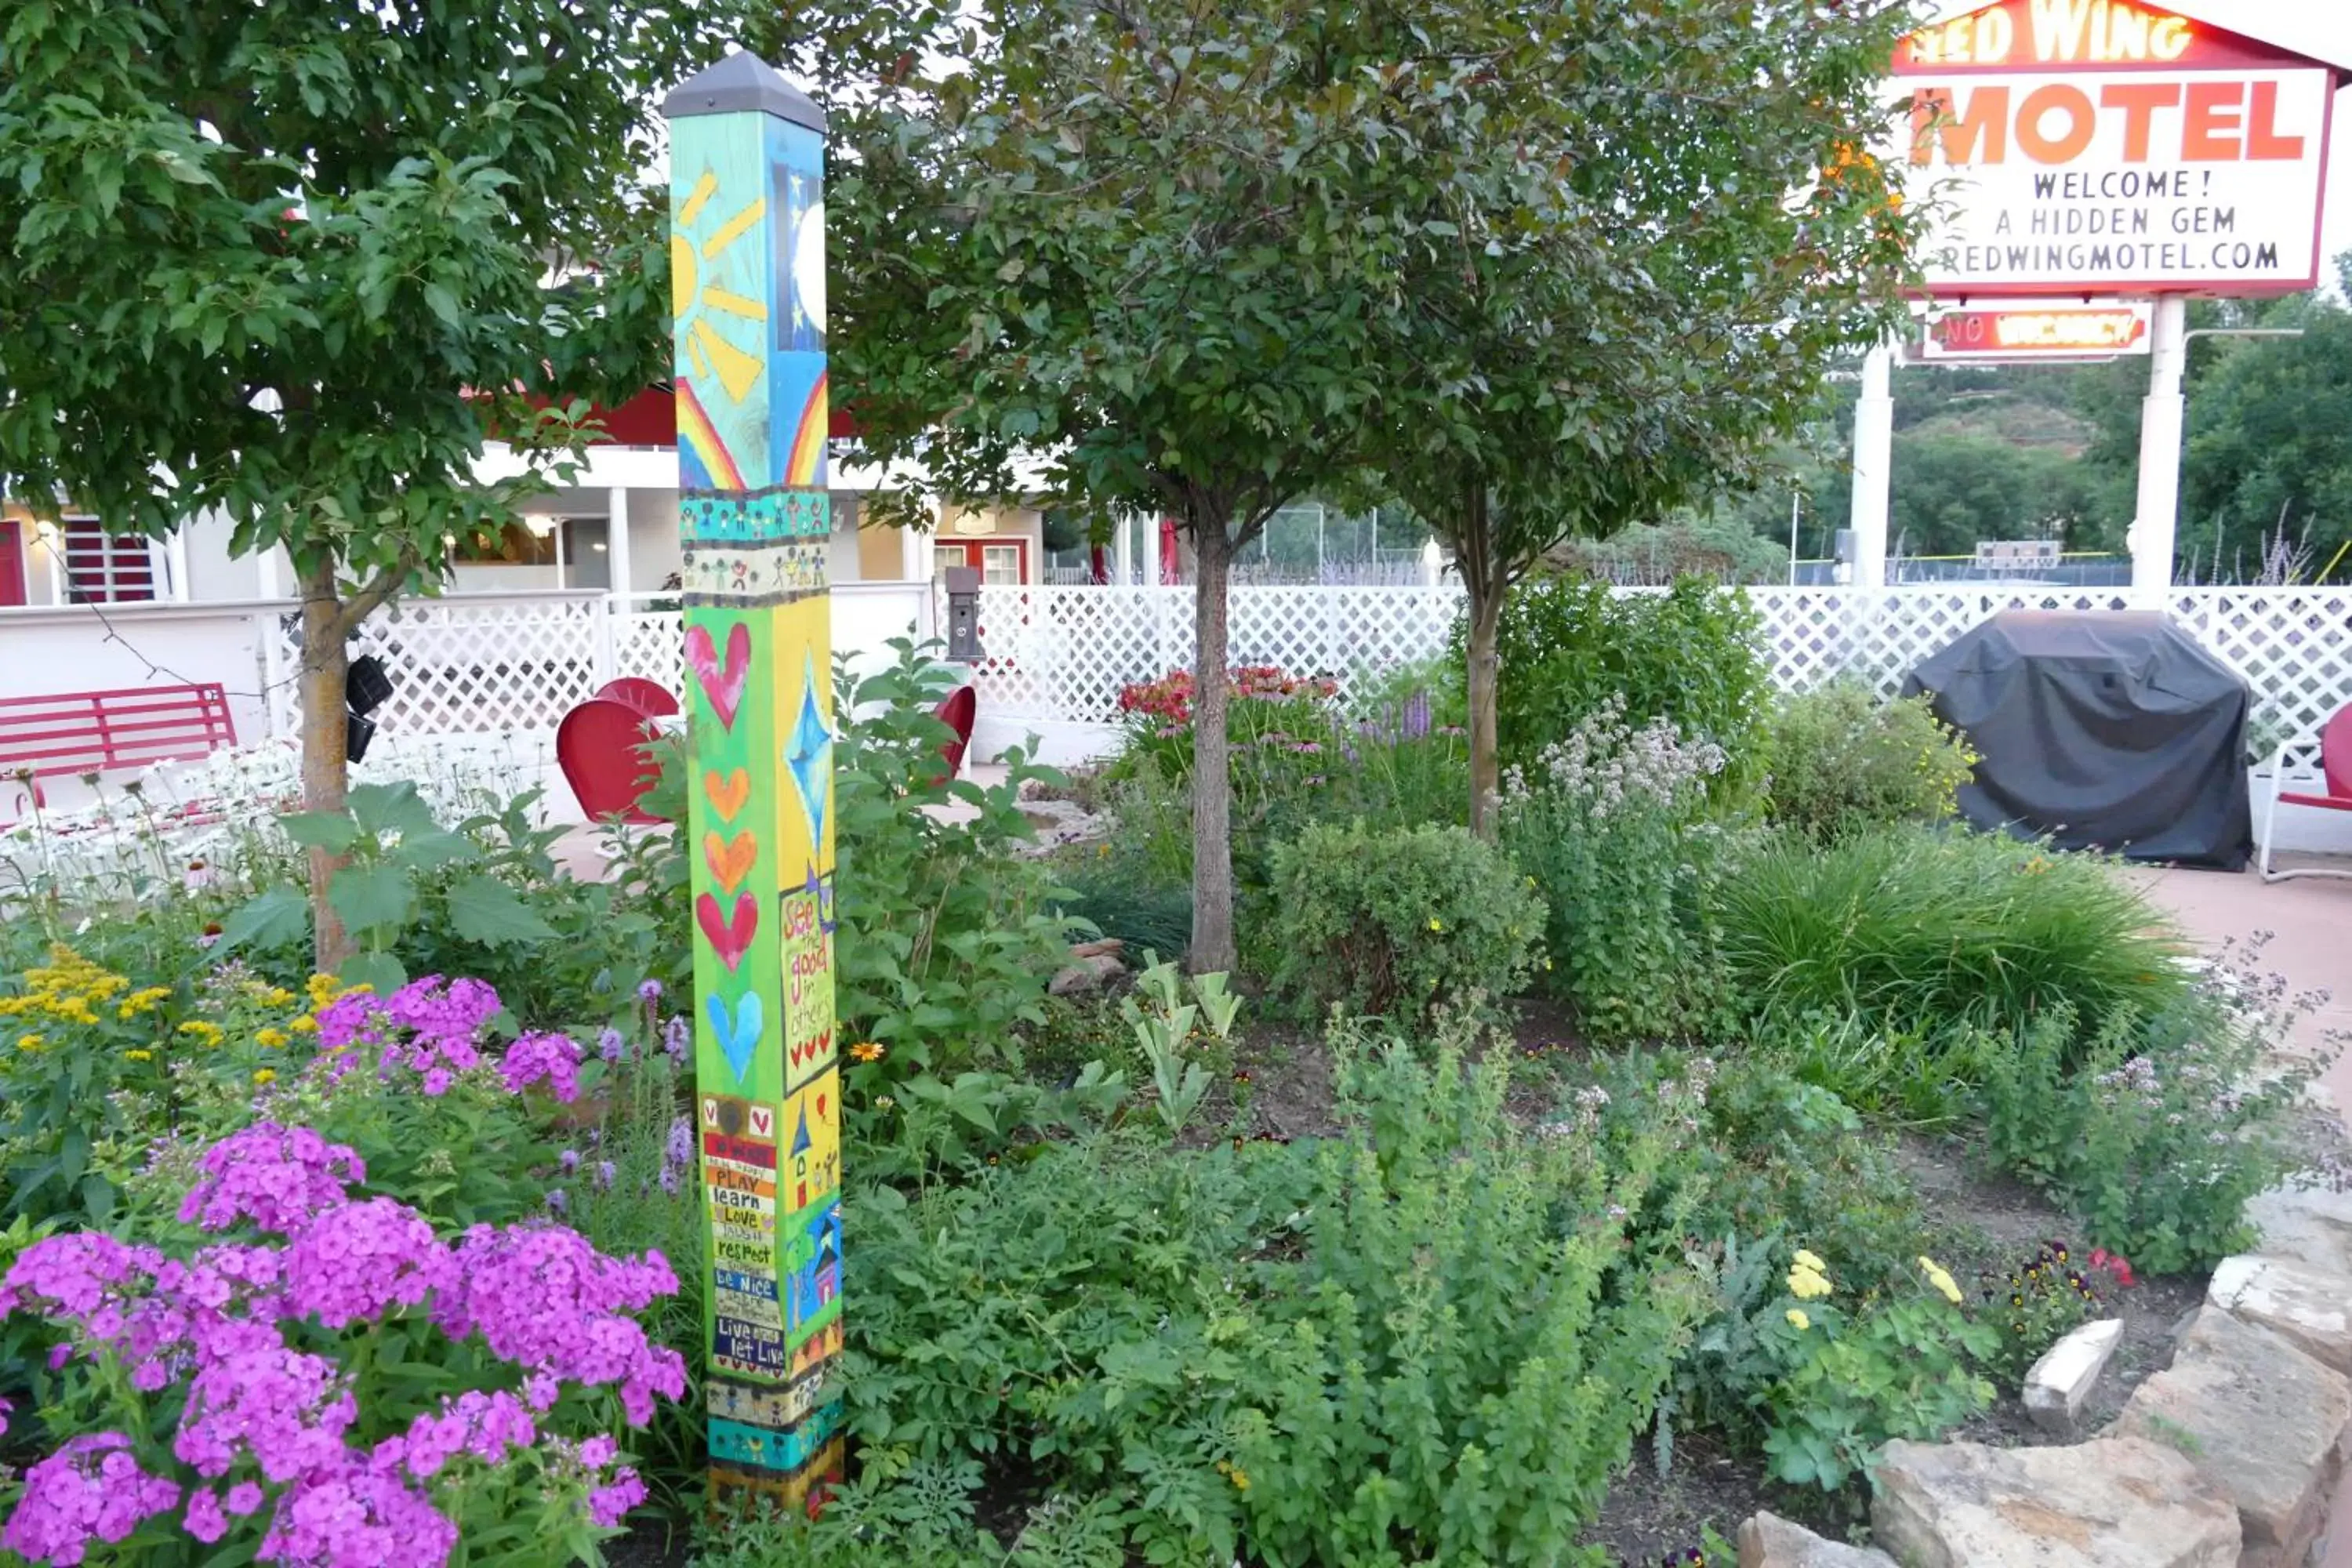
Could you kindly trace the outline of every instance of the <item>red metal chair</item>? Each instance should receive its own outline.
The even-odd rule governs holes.
[[[2262,824],[2259,868],[2266,882],[2303,877],[2352,877],[2352,871],[2309,867],[2273,872],[2272,862],[2280,806],[2289,805],[2352,813],[2352,705],[2347,705],[2331,717],[2316,734],[2284,743],[2271,760],[2270,806]],[[2317,794],[2286,789],[2289,780],[2298,784],[2318,784],[2325,792]]]
[[[931,780],[936,788],[959,775],[973,731],[976,720],[976,691],[968,685],[958,689],[940,702],[935,710],[934,716],[954,731],[954,738],[941,747],[941,755],[947,765],[947,773]]]
[[[622,677],[610,681],[593,694],[596,699],[618,701],[650,718],[667,717],[680,712],[679,699],[657,682],[640,677]]]
[[[659,741],[661,733],[648,715],[622,701],[599,696],[576,706],[561,721],[556,738],[557,760],[567,782],[589,820],[602,821],[615,817],[635,825],[650,825],[665,820],[641,810],[639,803],[658,777],[656,766],[642,749]]]

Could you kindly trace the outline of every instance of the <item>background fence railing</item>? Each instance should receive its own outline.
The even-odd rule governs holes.
[[[682,624],[674,596],[543,594],[458,595],[405,603],[371,619],[353,645],[385,660],[394,689],[380,717],[392,733],[451,735],[551,732],[566,710],[618,674],[680,681]],[[159,682],[217,682],[228,688],[241,740],[295,730],[298,648],[294,606],[278,603],[0,611],[0,693],[30,695]],[[1120,688],[1190,666],[1194,646],[1190,587],[982,587],[979,616],[986,659],[975,671],[986,733],[1016,740],[1025,728],[1067,727],[1072,747],[1117,721]],[[2018,588],[1948,584],[1873,590],[1772,586],[1748,589],[1775,682],[1790,690],[1850,677],[1891,692],[1919,660],[2003,608],[2118,609],[2128,596],[2112,588]],[[2165,596],[2168,612],[2253,690],[2257,735],[2274,740],[2312,730],[2352,698],[2352,588],[2176,587]],[[1229,611],[1232,659],[1355,681],[1445,652],[1463,601],[1458,586],[1234,586]],[[833,603],[835,646],[870,668],[896,636],[935,637],[942,611],[929,583],[840,584]]]

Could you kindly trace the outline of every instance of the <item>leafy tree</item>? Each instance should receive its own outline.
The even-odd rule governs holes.
[[[454,540],[494,533],[544,476],[483,485],[473,466],[494,434],[549,463],[586,440],[576,401],[633,393],[667,363],[666,199],[639,182],[652,155],[658,90],[717,56],[716,14],[680,0],[460,0],[357,7],[215,0],[49,0],[7,9],[0,47],[0,475],[39,506],[68,498],[116,531],[161,535],[208,509],[227,515],[240,553],[285,546],[300,584],[304,805],[313,812],[340,809],[346,784],[343,702],[347,640],[365,616],[401,593],[433,588]],[[330,884],[336,858],[324,845],[311,852],[320,962],[331,966],[345,949]]]
[[[1495,698],[1501,607],[1511,587],[1549,549],[1570,536],[1604,536],[1707,494],[1727,478],[1751,472],[1812,406],[1826,365],[1901,319],[1896,296],[1914,226],[1863,146],[1882,126],[1885,64],[1909,13],[1895,4],[1827,9],[1801,0],[1657,0],[1631,18],[1622,5],[1596,0],[1540,9],[1466,4],[1419,23],[1448,55],[1477,62],[1467,79],[1422,106],[1436,123],[1415,141],[1425,152],[1398,198],[1413,205],[1402,295],[1373,320],[1387,376],[1371,463],[1453,548],[1467,593],[1473,826],[1487,830],[1498,776]]]
[[[1139,503],[1171,515],[1191,536],[1197,566],[1193,964],[1225,969],[1234,959],[1226,710],[1226,601],[1231,563],[1283,505],[1341,478],[1360,459],[1370,410],[1394,368],[1375,363],[1372,321],[1399,308],[1426,207],[1416,172],[1444,129],[1430,100],[1457,91],[1481,68],[1440,42],[1455,16],[1483,15],[1491,0],[1334,10],[1307,0],[1250,0],[1213,6],[1168,0],[1025,0],[988,7],[935,79],[909,75],[836,125],[845,153],[829,200],[847,299],[836,351],[868,446],[886,458],[919,452],[940,490],[965,496],[1002,491],[1016,447],[1050,452],[1061,488],[1097,505]]]

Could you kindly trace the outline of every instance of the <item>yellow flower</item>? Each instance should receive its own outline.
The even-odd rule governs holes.
[[[1442,921],[1433,916],[1428,921],[1428,929],[1433,932],[1442,932],[1444,929]]]
[[[274,1068],[264,1068],[256,1070],[253,1076],[254,1084],[266,1086],[275,1081],[278,1076]]]
[[[850,1053],[855,1060],[861,1063],[869,1063],[881,1059],[887,1053],[887,1047],[877,1042],[867,1041],[855,1044],[850,1047]]]
[[[1791,1308],[1785,1312],[1786,1321],[1796,1330],[1802,1331],[1810,1329],[1810,1319],[1804,1311],[1799,1309]]]
[[[16,1043],[16,1048],[20,1052],[30,1054],[37,1053],[44,1047],[45,1037],[42,1034],[29,1032],[19,1036]]]
[[[1950,1274],[1930,1258],[1923,1255],[1916,1260],[1930,1284],[1954,1304],[1959,1304],[1963,1300],[1962,1294]]]
[[[289,1043],[289,1037],[286,1031],[274,1027],[264,1027],[257,1032],[255,1038],[257,1044],[268,1048],[282,1047]]]
[[[126,1059],[138,1062],[146,1062],[152,1060],[152,1051],[133,1047],[123,1052]]]
[[[170,987],[158,986],[140,989],[124,997],[118,1006],[118,1018],[126,1021],[154,1009],[157,1005],[171,994]]]
[[[257,998],[264,1005],[274,1007],[283,1007],[292,1005],[297,999],[295,994],[281,987],[270,987]]]
[[[333,977],[323,974],[314,974],[307,981],[305,989],[313,1011],[324,1008],[335,999],[338,984]]]
[[[177,1033],[188,1037],[206,1047],[218,1046],[226,1036],[219,1026],[205,1020],[192,1020],[179,1025]]]
[[[319,1027],[316,1018],[306,1015],[291,1021],[288,1026],[292,1033],[306,1035],[315,1033]]]
[[[88,998],[81,994],[52,995],[45,1004],[45,1009],[51,1016],[63,1021],[84,1025],[95,1025],[98,1021]]]
[[[18,1016],[34,1009],[38,1004],[37,998],[32,994],[0,997],[0,1017]]]
[[[1793,1260],[1796,1265],[1810,1271],[1825,1272],[1826,1266],[1822,1259],[1809,1250],[1801,1248],[1794,1253]]]
[[[1787,1277],[1788,1289],[1801,1300],[1814,1300],[1832,1295],[1833,1288],[1824,1273],[1815,1268],[1809,1268],[1799,1263],[1791,1267]]]

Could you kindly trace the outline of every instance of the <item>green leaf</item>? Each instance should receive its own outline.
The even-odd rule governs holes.
[[[423,835],[436,832],[438,826],[428,805],[422,799],[414,782],[402,781],[391,784],[364,784],[352,786],[347,795],[350,810],[362,829],[375,837]]]
[[[305,812],[284,815],[279,819],[280,825],[296,844],[310,848],[322,848],[335,855],[348,854],[358,841],[361,828],[351,815],[344,813]]]
[[[475,876],[453,884],[446,896],[446,907],[452,927],[462,939],[492,946],[555,939],[560,933],[508,887],[488,877]]]
[[[348,961],[341,966],[338,978],[347,985],[368,985],[380,996],[387,996],[406,984],[409,977],[404,966],[390,953],[372,952],[359,955]]]
[[[328,902],[349,930],[356,933],[399,927],[406,922],[415,900],[411,877],[404,868],[392,866],[352,866],[336,872],[328,889]]]
[[[310,934],[310,906],[307,895],[290,884],[282,884],[265,892],[237,910],[224,923],[220,946],[231,951],[255,946],[267,950],[299,943]]]

